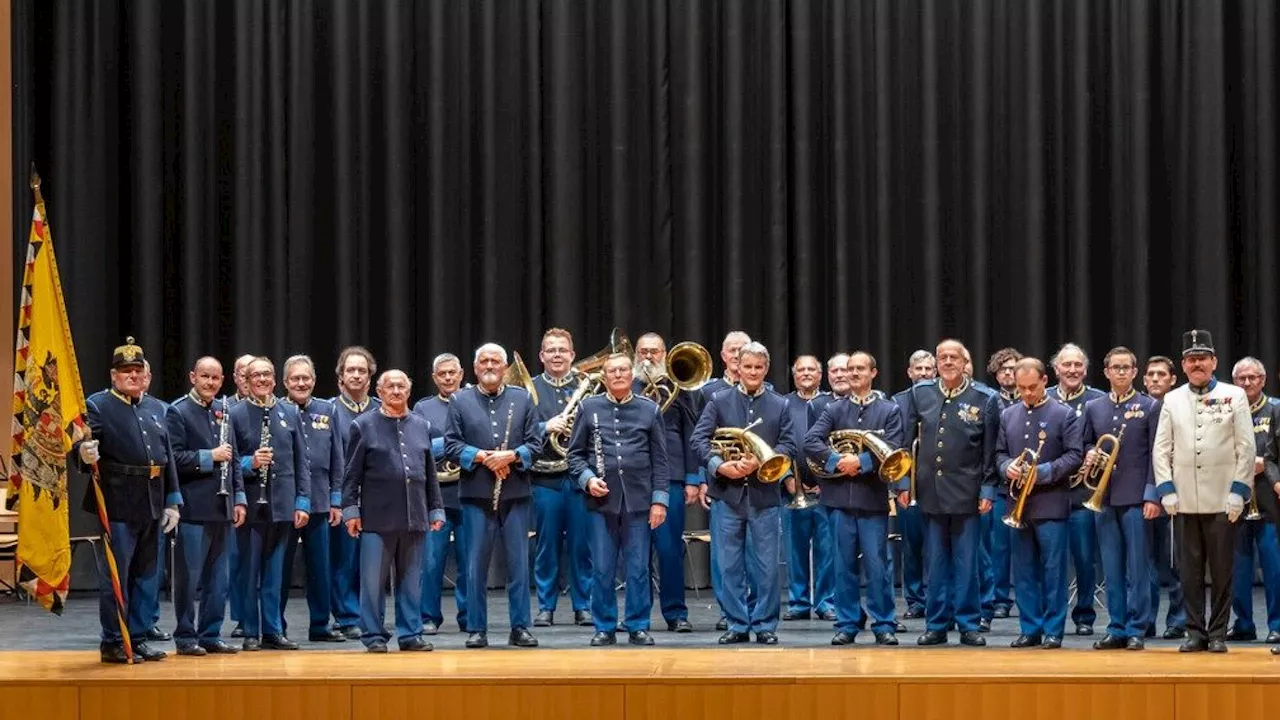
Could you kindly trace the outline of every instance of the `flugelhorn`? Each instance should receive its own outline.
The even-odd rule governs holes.
[[[791,461],[787,456],[776,453],[762,438],[749,430],[762,421],[758,419],[743,428],[724,427],[716,429],[711,440],[712,453],[719,456],[725,462],[741,460],[753,457],[760,463],[756,474],[761,483],[776,483],[791,470]]]
[[[1083,503],[1084,507],[1094,512],[1102,512],[1104,498],[1118,455],[1125,428],[1123,425],[1118,436],[1105,434],[1098,438],[1095,444],[1095,458],[1093,464],[1081,469],[1073,476],[1071,486],[1075,487],[1082,483],[1094,493]],[[1107,449],[1102,449],[1105,444]]]
[[[1013,463],[1021,469],[1021,477],[1017,480],[1010,480],[1010,493],[1020,488],[1014,508],[1001,519],[1006,526],[1016,529],[1023,529],[1027,526],[1022,520],[1026,502],[1036,483],[1038,474],[1039,457],[1045,442],[1045,433],[1042,430],[1036,451],[1028,449],[1024,450]]]
[[[879,478],[888,483],[895,483],[910,472],[914,464],[910,453],[902,449],[894,449],[877,434],[871,431],[861,430],[835,430],[828,435],[828,444],[831,450],[838,455],[849,454],[859,454],[865,451],[870,452],[879,462]],[[839,472],[827,473],[824,467],[809,459],[808,463],[809,471],[819,478],[832,478],[842,476]]]

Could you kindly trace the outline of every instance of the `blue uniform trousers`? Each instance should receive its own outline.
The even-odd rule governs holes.
[[[903,596],[908,610],[919,610],[923,612],[925,605],[924,570],[924,523],[923,514],[918,506],[912,507],[898,507],[898,526],[901,536],[900,549],[902,570]]]
[[[232,581],[242,584],[244,591],[241,622],[245,638],[257,638],[263,635],[283,635],[281,615],[281,595],[283,588],[283,567],[286,545],[291,536],[292,522],[268,522],[243,525],[235,530],[240,551],[240,576]]]
[[[159,521],[113,522],[109,524],[111,536],[111,548],[118,572],[125,609],[125,621],[134,643],[153,626],[158,601],[159,573],[156,537],[159,533]],[[104,543],[95,543],[99,587],[99,608],[102,642],[120,644],[122,640],[110,571],[106,559]]]
[[[981,516],[975,513],[962,515],[924,514],[925,536],[924,541],[926,560],[928,567],[928,584],[926,590],[926,630],[946,633],[953,622],[961,632],[978,631],[980,615],[980,591],[977,562],[981,540]]]
[[[652,546],[656,555],[660,605],[663,618],[668,622],[687,620],[688,612],[685,596],[684,559],[685,548],[683,538],[685,519],[685,506],[683,502],[683,487],[678,485],[673,488],[665,522],[652,532]]]
[[[723,620],[727,615],[721,593],[722,582],[719,556],[714,547],[714,535],[709,560],[709,574],[713,592],[719,607],[720,616]],[[747,603],[749,610],[755,604],[756,590],[753,578],[749,576],[747,580]],[[708,528],[715,527],[718,503],[713,499],[708,514]],[[746,549],[747,557],[746,562],[748,566],[755,564],[754,547],[748,543]]]
[[[290,533],[285,545],[281,599],[281,626],[287,633],[287,622],[284,618],[288,599],[289,590],[292,586],[292,574],[299,537],[304,550],[304,563],[306,574],[306,596],[309,612],[309,634],[321,634],[328,630],[331,607],[330,541],[331,529],[328,524],[329,516],[327,512],[309,516],[308,524],[301,529],[290,528]]]
[[[1071,611],[1072,621],[1076,624],[1092,625],[1096,620],[1095,599],[1098,541],[1096,533],[1094,512],[1082,507],[1073,507],[1068,522],[1070,555],[1075,574],[1077,593],[1075,604]]]
[[[466,597],[467,573],[465,533],[462,527],[461,509],[445,508],[445,524],[439,532],[425,532],[425,557],[422,575],[422,621],[434,623],[438,627],[443,624],[442,598],[445,569],[447,565],[448,553],[451,545],[454,553],[456,571],[454,595],[457,621],[460,631],[466,632]]]
[[[500,504],[498,513],[490,512],[488,502],[464,500],[461,509],[463,533],[467,560],[466,615],[468,632],[487,633],[487,580],[490,560],[495,542],[501,540],[507,569],[507,589],[511,629],[527,628],[531,625],[529,584],[528,539],[532,509],[528,499],[520,499]]]
[[[226,541],[229,583],[228,594],[228,615],[231,621],[238,626],[242,623],[242,612],[244,592],[244,588],[238,580],[241,576],[240,555],[236,529],[232,528],[228,533]]]
[[[1254,550],[1256,546],[1258,562],[1262,569],[1267,616],[1268,632],[1280,631],[1280,547],[1275,526],[1267,520],[1239,522],[1233,571],[1233,610],[1236,616],[1233,632],[1256,633],[1253,611]]]
[[[647,507],[646,510],[616,514],[591,512],[588,521],[593,578],[591,608],[596,631],[613,633],[618,627],[616,580],[620,555],[626,585],[624,629],[629,632],[649,630],[652,604],[651,586],[648,573],[651,542]]]
[[[220,638],[230,581],[227,551],[227,540],[233,533],[232,523],[224,521],[203,523],[181,522],[177,529],[174,589],[176,624],[174,643],[180,648],[217,642]],[[199,614],[197,622],[196,604],[197,594],[199,598]]]
[[[159,602],[160,590],[163,586],[166,578],[170,584],[171,596],[176,586],[176,579],[169,576],[171,551],[169,537],[163,533],[157,532],[157,563],[159,570],[156,577],[156,586],[155,595],[157,599],[155,604],[151,627],[159,627],[160,619],[160,606]],[[181,559],[174,555],[172,564],[176,566],[177,561]],[[174,541],[176,545],[176,530],[175,530]]]
[[[1156,627],[1160,602],[1161,588],[1168,588],[1169,606],[1166,612],[1165,627],[1171,629],[1185,629],[1187,620],[1181,583],[1173,561],[1174,557],[1171,536],[1171,522],[1168,516],[1162,515],[1148,523],[1151,552],[1151,603],[1148,624],[1152,628]]]
[[[1011,609],[1013,605],[1011,565],[1010,567],[1012,530],[1000,520],[1009,510],[1009,497],[997,495],[993,503],[993,509],[985,516],[991,529],[984,539],[989,541],[989,550],[991,570],[993,580],[992,587],[991,607],[993,612],[998,608]]]
[[[344,523],[330,529],[330,550],[331,584],[330,605],[337,628],[358,627],[360,622],[359,601],[359,538],[350,537]]]
[[[870,618],[872,631],[876,633],[893,632],[895,628],[894,603],[891,580],[887,567],[889,553],[887,545],[887,514],[836,508],[827,508],[834,558],[836,585],[834,603],[837,620],[834,627],[837,631],[855,634],[865,625],[861,600],[858,558],[860,554],[867,581],[867,614]]]
[[[780,505],[763,508],[749,507],[743,512],[719,500],[713,500],[713,512],[711,518],[712,548],[719,564],[721,576],[718,596],[726,616],[729,630],[737,632],[776,632],[780,607],[779,566]],[[748,585],[753,585],[756,591],[755,598],[748,598]]]
[[[804,510],[782,509],[784,519],[789,527],[788,572],[788,609],[795,613],[826,612],[833,609],[835,589],[833,576],[834,560],[831,547],[830,510],[822,505]],[[810,559],[812,553],[812,574]]]
[[[1062,636],[1065,626],[1067,599],[1067,576],[1066,572],[1068,535],[1068,520],[1030,520],[1026,529],[1013,531],[1012,561],[1014,568],[1014,583],[1021,633],[1030,636]]]
[[[387,578],[393,578],[397,640],[400,645],[422,635],[421,594],[424,547],[424,533],[420,531],[398,531],[385,533],[362,532],[360,540],[360,615],[361,641],[367,647],[378,641],[389,643],[390,637],[385,626]]]
[[[591,599],[591,554],[588,545],[588,520],[584,497],[572,484],[567,474],[557,478],[555,487],[532,484],[534,522],[536,532],[534,562],[534,574],[539,610],[555,611],[560,590],[561,555],[568,557],[566,577],[572,609],[576,611],[587,610]]]
[[[1106,588],[1106,597],[1109,620],[1107,632],[1115,637],[1143,637],[1151,614],[1149,531],[1142,516],[1143,506],[1139,504],[1125,507],[1106,507],[1097,515],[1096,522]]]

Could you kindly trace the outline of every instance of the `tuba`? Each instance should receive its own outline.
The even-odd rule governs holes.
[[[1104,434],[1096,440],[1095,449],[1097,455],[1092,466],[1080,469],[1072,478],[1071,487],[1076,487],[1082,483],[1094,493],[1082,504],[1089,510],[1100,513],[1103,509],[1103,501],[1119,451],[1125,429],[1122,425],[1119,436]],[[1108,449],[1103,449],[1104,443]]]
[[[876,433],[863,430],[835,430],[828,435],[828,444],[833,453],[840,454],[859,454],[865,450],[876,457],[880,465],[879,474],[880,479],[887,483],[894,483],[911,472],[914,464],[910,453],[903,449],[894,449]],[[839,472],[827,473],[824,467],[811,460],[807,461],[810,472],[819,478],[832,478],[841,476]]]
[[[547,437],[548,445],[561,460],[543,463],[539,470],[554,472],[560,472],[567,468],[567,454],[573,426],[582,400],[589,395],[597,394],[601,389],[603,381],[602,368],[609,357],[615,354],[632,355],[632,346],[626,335],[615,327],[611,332],[609,345],[589,357],[574,364],[571,372],[582,376],[573,394],[561,412],[567,421],[565,430],[560,433],[548,433]]]
[[[1002,522],[1008,527],[1016,529],[1023,529],[1027,526],[1021,521],[1026,502],[1037,480],[1038,472],[1039,457],[1045,442],[1045,433],[1041,431],[1039,443],[1035,452],[1029,449],[1023,450],[1014,463],[1023,468],[1022,475],[1018,481],[1010,480],[1010,495],[1021,485],[1014,508],[1002,518]]]
[[[756,474],[761,483],[776,483],[791,470],[791,461],[787,456],[778,454],[761,438],[749,429],[762,421],[758,419],[743,428],[716,428],[711,441],[711,452],[726,462],[754,457],[760,464]]]
[[[712,371],[712,361],[709,353],[701,344],[687,341],[676,345],[666,354],[664,376],[646,384],[642,394],[659,405],[660,411],[665,413],[681,391],[692,392],[699,389],[710,379]]]

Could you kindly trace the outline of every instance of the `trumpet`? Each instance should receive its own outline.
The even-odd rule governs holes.
[[[1122,426],[1118,437],[1107,433],[1099,437],[1095,445],[1096,456],[1092,465],[1080,469],[1072,478],[1071,487],[1076,487],[1081,484],[1094,492],[1082,505],[1093,512],[1103,512],[1103,502],[1120,448],[1126,426]],[[1104,443],[1107,449],[1103,450]]]
[[[753,457],[759,462],[757,476],[761,483],[776,483],[791,470],[791,461],[787,456],[776,453],[764,440],[749,430],[762,421],[758,419],[743,428],[716,428],[711,441],[711,452],[726,462],[741,460]]]
[[[866,450],[876,457],[880,464],[879,475],[880,479],[887,483],[895,483],[914,469],[914,464],[911,456],[906,450],[893,448],[878,435],[870,431],[860,430],[835,430],[828,435],[828,444],[833,453],[840,454],[858,454]],[[827,478],[839,477],[841,472],[827,473],[824,467],[808,459],[808,468],[816,477]]]
[[[1016,503],[1013,509],[1001,519],[1006,526],[1016,529],[1023,529],[1027,526],[1022,520],[1026,502],[1037,481],[1039,458],[1045,442],[1045,435],[1042,431],[1036,451],[1023,450],[1014,463],[1022,469],[1022,475],[1018,481],[1010,480],[1010,493],[1017,489],[1020,481],[1021,486]]]
[[[666,354],[664,373],[661,377],[647,382],[642,394],[659,405],[661,412],[665,412],[675,400],[681,391],[692,392],[701,388],[710,378],[712,370],[712,361],[709,353],[701,344],[687,341],[676,345]]]

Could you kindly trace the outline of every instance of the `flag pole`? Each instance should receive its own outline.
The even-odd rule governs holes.
[[[125,603],[118,570],[111,544],[111,531],[104,496],[102,492],[98,465],[96,461],[91,466],[92,483],[97,509],[97,514],[102,527],[103,546],[117,609],[117,619],[120,629],[125,653],[129,664],[134,662],[132,643],[127,624],[127,607]],[[33,161],[30,178],[30,185],[34,193],[35,202],[42,218],[47,220],[43,197],[40,189],[41,181]],[[82,398],[83,392],[78,377],[75,384],[77,394]],[[85,427],[86,435],[91,439],[92,433],[86,422]]]

